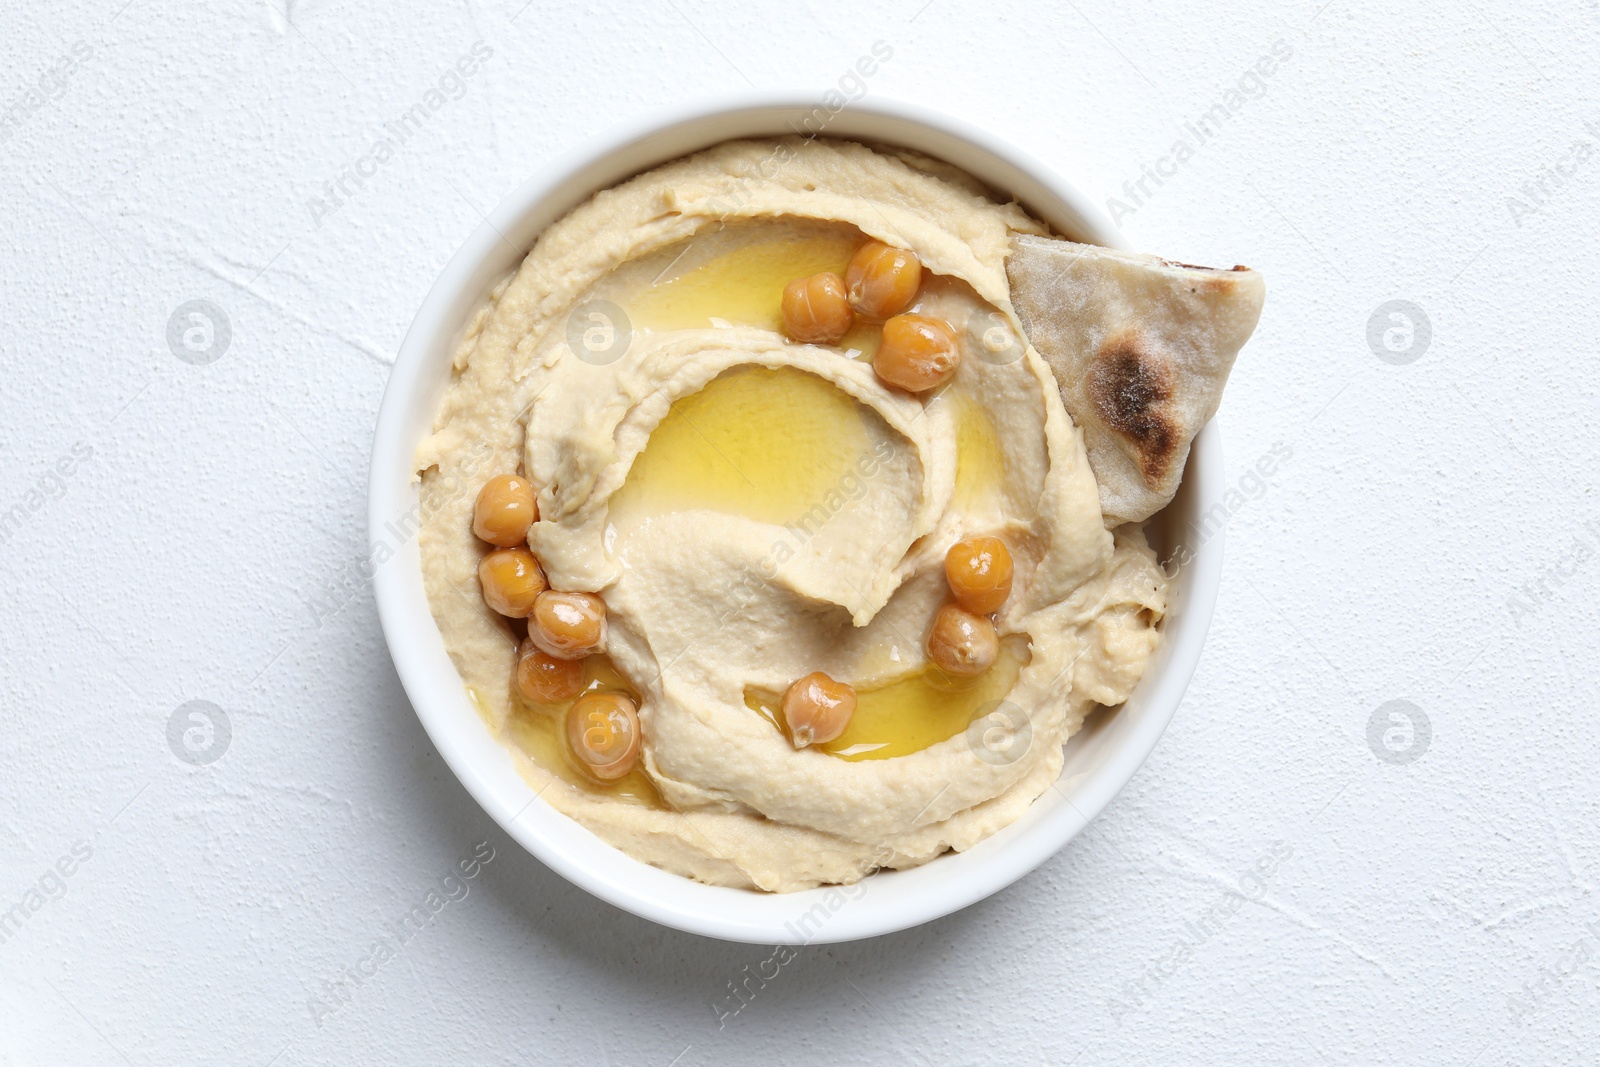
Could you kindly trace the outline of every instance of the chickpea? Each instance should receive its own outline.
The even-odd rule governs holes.
[[[941,320],[916,314],[902,314],[890,318],[883,326],[882,341],[873,359],[873,366],[879,377],[889,384],[913,393],[923,392],[943,384],[953,376],[959,364],[960,356],[957,339],[949,325]]]
[[[514,474],[504,474],[492,478],[480,489],[474,508],[473,533],[488,543],[502,547],[511,547],[525,542],[529,526],[538,519],[538,511],[532,486],[528,481]]]
[[[484,599],[491,608],[503,615],[515,618],[527,618],[534,609],[536,598],[547,589],[547,583],[538,561],[530,550],[520,548],[500,548],[486,554],[480,562],[478,571]]]
[[[895,248],[873,239],[861,247],[852,258],[847,268],[845,280],[850,302],[856,312],[867,318],[882,321],[904,310],[914,299],[921,282],[922,264],[916,254],[908,250]]]
[[[849,684],[836,681],[823,672],[813,672],[793,683],[784,694],[782,710],[792,743],[796,749],[836,740],[848,726],[857,705],[856,691]]]
[[[944,566],[948,585],[959,606],[971,614],[986,615],[999,610],[1012,589],[1013,567],[1011,556],[1004,542],[993,536],[977,536],[958,541],[947,552]]]
[[[939,669],[949,675],[961,678],[975,677],[988,669],[997,660],[999,648],[998,636],[992,622],[987,617],[969,613],[953,604],[945,604],[936,613],[926,646],[929,659]]]
[[[583,660],[557,658],[539,650],[529,637],[521,642],[516,670],[516,682],[522,697],[529,702],[539,704],[559,703],[576,697],[585,687],[585,670]]]
[[[603,648],[607,632],[605,604],[600,597],[592,593],[546,591],[538,596],[530,617],[529,637],[537,648],[551,656],[562,659],[580,659]]]
[[[835,273],[823,272],[808,277],[791,280],[785,287],[782,298],[782,314],[785,333],[797,342],[836,344],[854,324],[854,313],[847,298],[843,279]]]
[[[635,702],[626,696],[616,693],[592,693],[579,699],[569,710],[566,723],[567,738],[572,753],[586,772],[603,781],[612,781],[623,777],[634,769],[639,760],[642,731]]]

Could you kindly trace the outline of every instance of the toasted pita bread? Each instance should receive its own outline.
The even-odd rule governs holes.
[[[1175,493],[1194,437],[1215,412],[1235,357],[1256,326],[1266,292],[1261,274],[1242,266],[1227,270],[1197,267],[1102,247],[1020,234],[1014,237],[1007,265],[1013,303],[1029,339],[1053,370],[1066,408],[1083,431],[1107,526],[1146,519],[1169,503]]]

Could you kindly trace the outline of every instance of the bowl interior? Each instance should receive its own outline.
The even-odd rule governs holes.
[[[1222,463],[1217,429],[1208,425],[1196,439],[1178,497],[1149,527],[1162,558],[1189,557],[1173,579],[1163,641],[1144,678],[1121,710],[1096,716],[1068,743],[1062,778],[1016,822],[963,854],[947,855],[912,870],[879,872],[857,885],[777,895],[706,886],[635,861],[539,800],[473,710],[437,629],[423,589],[415,531],[419,507],[411,459],[429,430],[448,381],[450,355],[468,317],[496,281],[516,266],[542,230],[595,192],[662,163],[726,140],[818,130],[824,135],[908,147],[960,167],[1071,238],[1120,247],[1117,232],[1092,204],[1037,162],[977,129],[905,104],[862,100],[830,115],[810,100],[747,97],[738,104],[705,106],[613,132],[523,184],[506,199],[453,257],[427,297],[400,350],[380,411],[371,468],[369,528],[378,612],[402,682],[428,733],[457,776],[496,821],[546,864],[594,894],[643,917],[695,933],[762,944],[836,942],[902,929],[960,909],[1019,878],[1058,850],[1109,802],[1147,757],[1174,712],[1200,655],[1220,572],[1221,538],[1198,539],[1200,502],[1218,498]]]

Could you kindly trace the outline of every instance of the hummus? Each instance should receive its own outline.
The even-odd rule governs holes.
[[[1124,701],[1156,648],[1167,583],[1138,526],[1105,527],[1095,475],[1050,370],[1024,337],[1011,298],[1005,262],[1014,235],[1048,232],[1014,204],[997,203],[967,175],[920,156],[844,142],[793,139],[726,143],[602,191],[545,231],[519,269],[498,285],[467,326],[433,433],[418,450],[424,516],[420,545],[426,588],[443,639],[483,717],[543,800],[638,860],[711,884],[785,891],[857,880],[878,867],[906,868],[973,845],[1016,819],[1059,777],[1064,742],[1094,708]],[[486,610],[479,591],[471,496],[459,486],[517,472],[536,487],[539,516],[526,538],[553,589],[599,593],[609,616],[608,652],[589,667],[595,686],[625,689],[637,699],[643,738],[639,769],[612,785],[589,781],[562,756],[562,733],[549,709],[524,705],[512,681],[521,624]],[[947,386],[919,395],[888,388],[872,371],[878,327],[859,324],[837,345],[795,344],[780,332],[779,295],[791,277],[839,270],[868,237],[916,252],[926,271],[913,310],[948,321],[961,341],[961,365]],[[977,534],[1002,537],[1015,560],[1015,587],[995,619],[1002,645],[996,665],[962,688],[926,665],[923,640],[946,596],[943,556],[957,539]],[[850,682],[861,702],[843,737],[797,750],[780,730],[774,710],[786,685],[814,670]]]

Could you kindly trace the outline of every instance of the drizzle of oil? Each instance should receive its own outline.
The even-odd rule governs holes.
[[[849,761],[892,758],[917,752],[964,732],[985,706],[999,700],[1014,687],[1021,670],[1030,658],[1027,639],[1019,634],[1003,638],[999,658],[988,671],[971,681],[957,682],[928,664],[875,688],[859,690],[857,708],[846,731],[834,741],[815,747]],[[753,687],[746,690],[745,705],[783,731],[780,694]]]
[[[876,355],[882,339],[882,324],[858,320],[844,336],[837,346],[853,358],[868,362]]]
[[[746,366],[726,371],[699,392],[679,399],[655,430],[610,504],[611,520],[619,523],[656,514],[702,508],[777,524],[795,522],[837,488],[871,447],[874,414],[826,380],[796,369]]]
[[[793,279],[827,271],[843,274],[849,260],[864,239],[857,232],[844,231],[804,236],[785,231],[743,242],[707,262],[663,282],[656,283],[630,302],[629,313],[634,325],[663,330],[711,327],[714,319],[737,325],[781,330],[781,298],[784,287]]]
[[[567,713],[575,699],[554,704],[531,704],[517,698],[506,730],[520,750],[541,767],[571,785],[589,792],[655,808],[667,807],[642,765],[622,778],[608,784],[597,781],[580,770],[570,753],[566,740],[565,721]],[[585,660],[586,685],[580,696],[594,692],[622,692],[638,699],[630,685],[606,655],[594,655]]]
[[[464,687],[470,702],[484,724],[492,730],[496,720],[496,716],[492,714],[484,698],[475,687],[469,685]]]
[[[953,505],[964,511],[988,510],[998,506],[1004,472],[1004,459],[995,425],[987,410],[968,394],[954,394],[956,426],[957,464]]]

